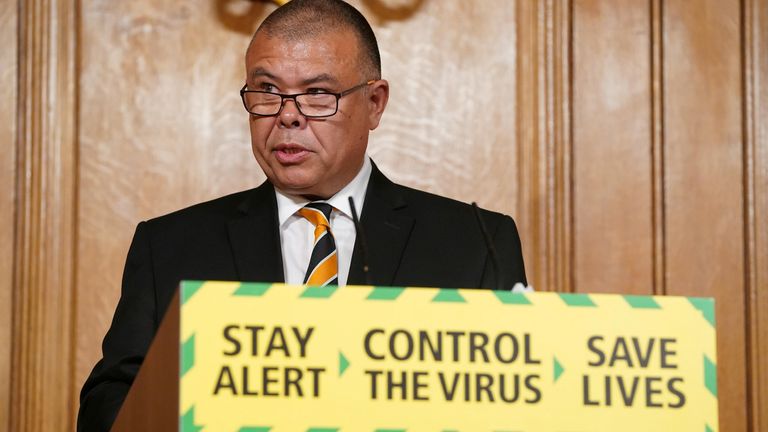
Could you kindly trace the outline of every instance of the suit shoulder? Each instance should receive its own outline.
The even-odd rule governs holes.
[[[446,215],[452,215],[459,214],[468,215],[474,218],[473,212],[471,204],[447,197],[401,185],[395,185],[400,188],[410,207],[418,208],[419,210],[433,212],[442,212]],[[510,218],[507,215],[497,212],[480,208],[481,213],[484,220],[488,220],[497,221],[501,218]]]
[[[206,221],[225,220],[231,219],[239,213],[242,206],[257,189],[251,189],[234,193],[189,206],[164,215],[153,218],[146,221],[147,224],[158,227],[183,226],[189,224],[197,225]]]

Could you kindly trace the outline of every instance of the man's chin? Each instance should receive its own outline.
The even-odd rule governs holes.
[[[316,170],[299,169],[298,167],[284,167],[282,170],[273,172],[274,176],[268,176],[273,185],[282,192],[289,195],[308,197],[311,199],[328,199],[342,188],[338,187],[336,179],[327,176],[323,176]]]
[[[320,189],[316,183],[317,182],[312,182],[305,179],[300,180],[294,179],[270,179],[274,186],[283,193],[290,195],[298,196],[315,195],[320,196]]]

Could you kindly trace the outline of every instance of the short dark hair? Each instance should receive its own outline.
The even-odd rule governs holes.
[[[351,30],[358,37],[361,65],[367,69],[365,73],[374,75],[365,78],[381,79],[381,59],[375,35],[370,25],[363,15],[356,8],[341,0],[292,0],[271,13],[261,24],[255,34],[264,31],[269,37],[279,37],[291,40],[297,40],[309,38],[331,31],[341,29]]]

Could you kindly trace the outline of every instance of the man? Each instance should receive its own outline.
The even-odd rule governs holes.
[[[270,15],[257,31],[246,53],[246,83],[241,93],[249,118],[254,156],[269,179],[260,187],[201,204],[138,225],[126,262],[121,298],[103,345],[103,356],[82,388],[78,430],[107,430],[114,420],[180,280],[232,280],[321,284],[361,284],[454,287],[493,287],[501,278],[508,287],[526,280],[516,225],[508,216],[480,210],[502,266],[495,272],[478,221],[469,205],[397,185],[388,180],[366,156],[369,131],[377,127],[388,101],[389,84],[381,78],[379,53],[374,34],[364,17],[354,8],[339,0],[293,0]],[[361,213],[362,238],[357,239],[349,201],[350,196]],[[359,244],[367,239],[367,254]]]

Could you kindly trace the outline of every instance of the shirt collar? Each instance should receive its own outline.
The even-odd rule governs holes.
[[[372,165],[370,159],[366,156],[359,172],[347,185],[329,199],[324,201],[330,204],[341,213],[352,220],[352,215],[348,198],[352,196],[359,218],[362,217],[362,210],[364,203],[367,187],[372,169]],[[310,202],[304,197],[287,194],[275,187],[275,192],[277,201],[279,222],[281,227],[300,209]]]

